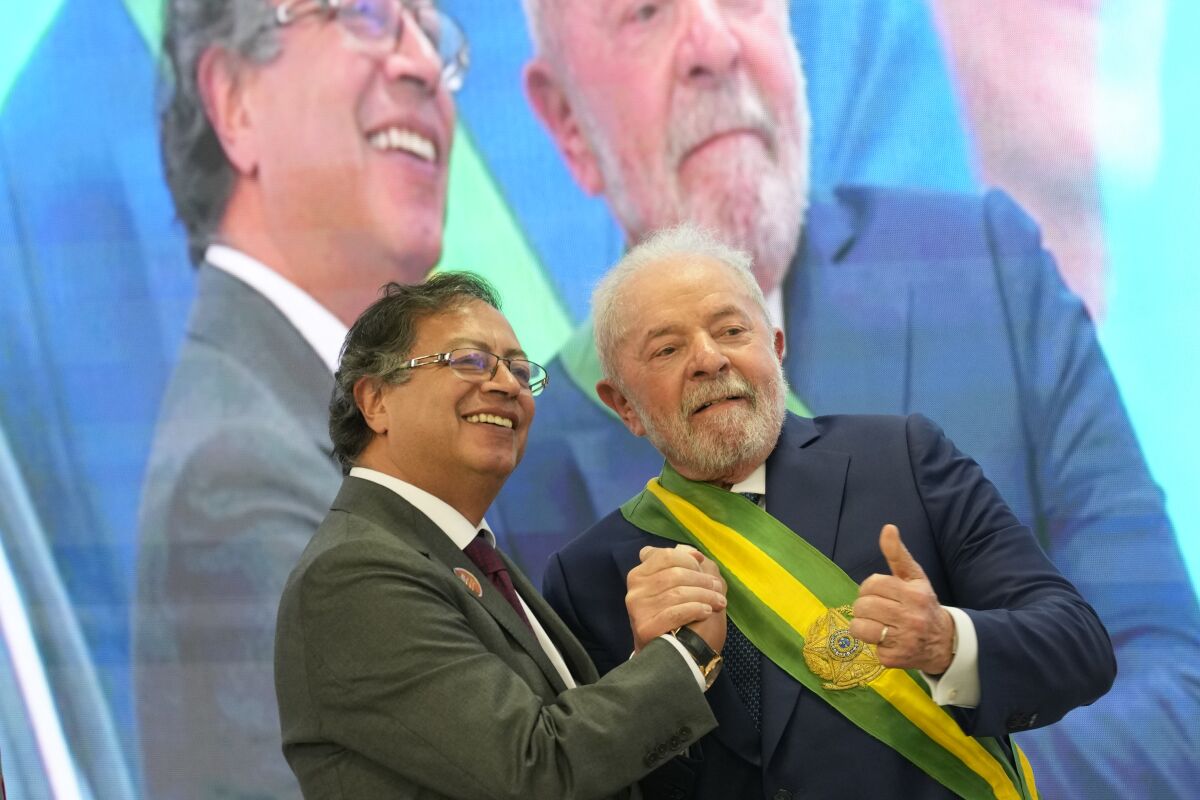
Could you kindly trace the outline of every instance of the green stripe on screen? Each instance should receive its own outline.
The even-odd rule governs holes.
[[[457,127],[451,160],[448,212],[443,255],[437,268],[472,271],[488,279],[500,291],[504,311],[531,360],[544,363],[557,352],[571,331],[570,319],[524,236],[517,220],[506,204],[467,132],[461,124]]]
[[[163,0],[124,0],[124,4],[129,14],[145,41],[152,56],[157,59],[161,45]]]
[[[2,110],[12,87],[23,70],[28,59],[50,26],[62,4],[62,0],[47,0],[43,2],[14,2],[10,0],[3,12],[3,21],[0,25],[0,110]]]

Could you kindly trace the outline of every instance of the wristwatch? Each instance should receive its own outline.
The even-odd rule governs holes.
[[[721,654],[713,650],[701,636],[686,626],[682,626],[670,632],[694,660],[705,682],[705,690],[711,688],[720,671],[722,663],[722,658]]]

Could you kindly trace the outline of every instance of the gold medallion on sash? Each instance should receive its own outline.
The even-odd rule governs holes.
[[[830,609],[815,621],[809,629],[803,651],[805,662],[815,675],[824,681],[823,688],[833,690],[843,690],[865,685],[883,673],[886,668],[879,662],[874,646],[851,636],[849,627],[852,610],[849,605]]]

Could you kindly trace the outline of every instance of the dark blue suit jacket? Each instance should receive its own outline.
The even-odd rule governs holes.
[[[1019,520],[1033,530],[1056,565],[1094,605],[1114,638],[1122,670],[1113,693],[1059,726],[1019,737],[1049,794],[1190,796],[1190,764],[1200,743],[1193,719],[1200,715],[1200,616],[1158,488],[1152,481],[1084,307],[1063,285],[1032,221],[1000,192],[981,198],[849,187],[810,207],[803,241],[784,285],[787,348],[785,368],[790,384],[814,413],[923,413],[940,423],[957,444],[977,459]],[[659,455],[571,382],[557,359],[550,367],[550,389],[540,397],[525,459],[487,516],[503,541],[530,574],[537,574],[549,554],[641,489],[662,463]],[[1115,770],[1141,736],[1156,745],[1137,750],[1137,775]]]
[[[877,544],[882,525],[894,522],[944,604],[965,608],[978,633],[982,700],[977,709],[954,712],[965,732],[995,737],[1054,722],[1076,706],[1092,702],[1109,688],[1117,670],[1110,642],[1095,612],[1050,562],[1027,527],[1020,524],[975,462],[963,454],[925,417],[837,416],[808,419],[789,416],[780,440],[767,463],[766,510],[832,559],[856,582],[888,569]],[[720,675],[709,694],[720,728],[701,741],[698,751],[665,767],[644,785],[648,797],[744,798],[777,797],[780,790],[815,797],[941,798],[954,796],[899,755],[865,733],[765,658],[762,675],[762,733],[759,737],[729,678]],[[671,542],[635,528],[615,511],[550,559],[545,581],[545,596],[582,641],[602,673],[625,661],[633,646],[624,604],[625,578],[643,545],[674,546]]]

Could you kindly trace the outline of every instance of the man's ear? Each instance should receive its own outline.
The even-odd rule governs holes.
[[[572,109],[570,101],[553,68],[545,59],[539,57],[527,64],[524,70],[524,84],[528,101],[558,147],[568,167],[579,186],[588,194],[594,196],[602,193],[604,188],[603,178],[595,156]]]
[[[221,47],[209,47],[202,55],[197,66],[197,84],[203,100],[205,111],[228,159],[236,171],[244,175],[252,175],[257,169],[258,156],[253,133],[252,117],[247,101],[246,85],[248,69],[239,63],[237,58]]]
[[[645,435],[645,428],[629,400],[613,382],[605,379],[596,383],[596,391],[602,402],[617,413],[628,429],[635,435],[641,437]]]
[[[784,333],[781,328],[775,327],[773,334],[773,343],[774,349],[777,359],[780,364],[784,363],[785,352],[786,348],[786,341]]]
[[[354,386],[354,396],[356,403],[366,422],[373,432],[379,435],[387,434],[388,429],[387,407],[385,393],[385,384],[372,377],[365,377],[359,379]]]

